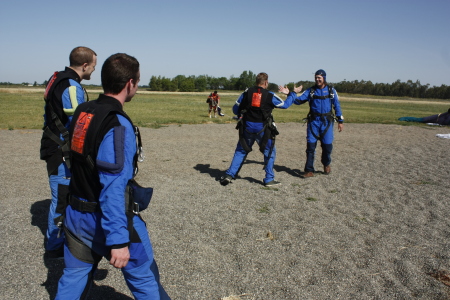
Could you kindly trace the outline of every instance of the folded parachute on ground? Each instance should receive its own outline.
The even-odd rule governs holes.
[[[402,117],[397,120],[403,121],[412,122],[428,123],[432,123],[442,125],[450,125],[450,107],[449,110],[446,112],[426,117],[421,118],[413,117]]]

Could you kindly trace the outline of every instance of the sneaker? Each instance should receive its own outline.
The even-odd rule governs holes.
[[[312,172],[306,172],[303,176],[303,178],[307,178],[314,177],[314,173]]]
[[[265,183],[264,182],[264,186],[269,187],[275,186],[281,184],[280,182],[273,180],[272,181]]]
[[[229,185],[227,184],[231,183],[231,181],[233,178],[229,175],[225,175],[221,177],[220,180],[220,184],[224,186]]]

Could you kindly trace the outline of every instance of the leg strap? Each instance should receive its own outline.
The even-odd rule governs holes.
[[[84,243],[79,239],[72,234],[67,228],[64,228],[67,245],[72,255],[81,261],[91,264],[96,264],[101,260],[102,256],[96,253],[91,249]]]

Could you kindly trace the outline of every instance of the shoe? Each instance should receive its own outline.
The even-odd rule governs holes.
[[[312,172],[306,172],[303,176],[303,178],[307,178],[314,177],[314,173]]]
[[[231,182],[233,178],[229,175],[225,175],[221,177],[220,180],[220,184],[224,186],[228,185],[230,182],[231,184]]]
[[[275,186],[281,184],[280,182],[273,180],[272,181],[265,183],[264,182],[264,186],[269,187]]]
[[[64,247],[61,247],[55,250],[46,250],[44,255],[45,255],[46,258],[51,259],[64,259]]]
[[[324,166],[324,173],[325,175],[329,175],[331,172],[331,168],[329,164],[328,166]]]

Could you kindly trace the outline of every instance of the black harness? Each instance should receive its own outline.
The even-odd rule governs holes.
[[[98,101],[80,104],[74,116],[71,126],[71,149],[73,174],[70,186],[71,194],[67,200],[66,206],[69,205],[74,209],[81,212],[101,212],[98,201],[101,190],[98,168],[95,159],[97,157],[98,149],[104,136],[110,129],[120,125],[116,115],[122,115],[130,122],[135,130],[137,150],[133,160],[134,171],[133,177],[128,183],[124,192],[125,204],[125,212],[128,222],[128,230],[130,234],[130,242],[139,243],[140,239],[133,226],[133,217],[136,215],[140,217],[140,211],[146,209],[152,196],[153,189],[141,187],[134,179],[138,172],[138,161],[142,161],[142,145],[140,133],[138,127],[134,126],[131,120],[122,109],[121,105],[117,100],[109,99],[102,94]],[[93,251],[83,242],[65,228],[67,244],[72,254],[82,261],[96,264],[102,257]],[[88,200],[82,201],[78,196]]]
[[[48,158],[46,158],[41,151],[41,158],[45,158],[47,162],[47,170],[49,176],[56,170],[62,161],[64,161],[69,169],[71,168],[70,153],[70,147],[69,132],[58,115],[49,98],[49,95],[52,96],[55,89],[60,82],[73,77],[68,72],[54,72],[48,83],[44,94],[44,98],[46,105],[46,112],[51,116],[46,116],[46,123],[43,129],[43,135],[56,143],[60,148]],[[83,88],[88,101],[89,101],[88,94]],[[63,140],[61,140],[59,134],[62,136]],[[47,121],[51,119],[51,123]]]
[[[278,131],[273,120],[272,111],[274,107],[271,100],[273,96],[269,91],[260,87],[252,87],[245,91],[244,94],[243,99],[239,107],[238,114],[240,117],[236,127],[239,131],[239,141],[244,150],[248,153],[253,150],[247,144],[244,137],[244,129],[248,134],[257,135],[264,131],[264,135],[259,146],[259,151],[264,152],[266,146],[269,139],[273,140],[271,151],[273,150],[276,135],[278,135]],[[245,127],[245,121],[256,122],[262,122],[263,124],[261,131],[254,133],[249,132]]]
[[[99,181],[97,164],[95,160],[97,156],[98,150],[105,134],[111,129],[121,125],[116,116],[120,115],[124,117],[131,123],[135,133],[137,150],[133,159],[133,178],[138,174],[138,162],[143,156],[141,135],[138,127],[133,125],[132,121],[122,109],[121,103],[114,99],[103,98],[101,102],[99,100],[81,104],[74,117],[71,126],[71,153],[73,162],[77,162],[72,167],[74,175],[70,187],[71,193],[86,199],[90,203],[97,203],[102,188]],[[84,204],[77,210],[94,212],[98,210]]]

